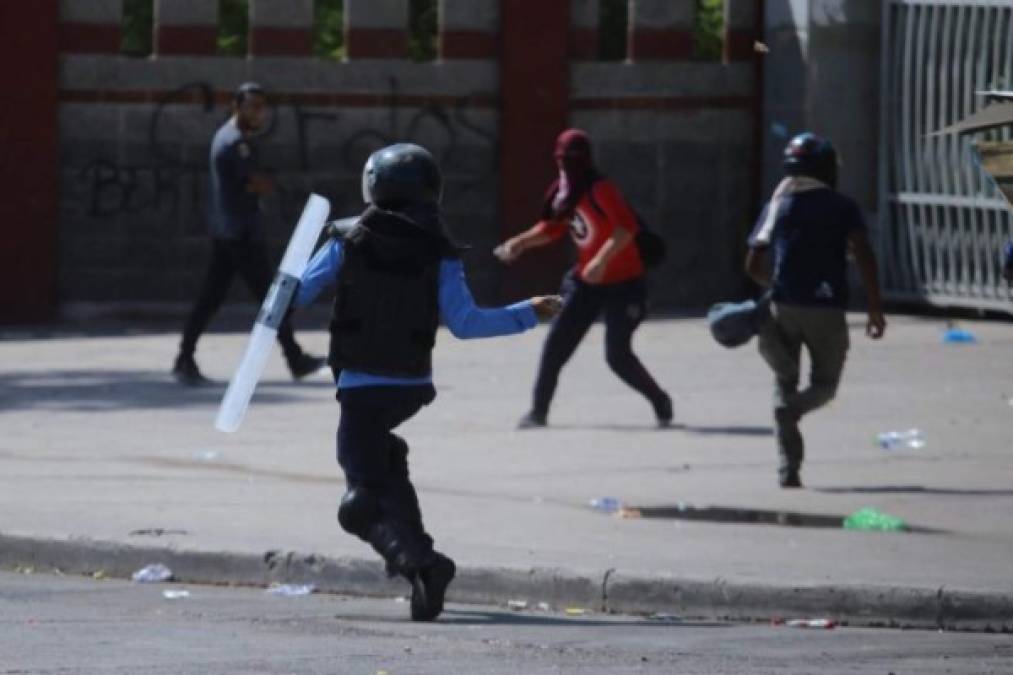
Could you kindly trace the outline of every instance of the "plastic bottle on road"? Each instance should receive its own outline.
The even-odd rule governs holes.
[[[266,589],[266,593],[277,596],[292,597],[302,596],[312,594],[316,589],[315,585],[311,584],[275,584]]]
[[[919,449],[924,447],[926,443],[921,431],[915,428],[904,431],[892,431],[879,434],[876,438],[878,445],[885,450],[906,449]]]
[[[623,506],[622,501],[614,497],[601,497],[590,500],[590,506],[595,510],[604,513],[615,513],[621,510]]]
[[[132,576],[133,581],[141,583],[158,583],[170,580],[174,574],[166,565],[159,563],[148,565],[143,568],[136,571]]]

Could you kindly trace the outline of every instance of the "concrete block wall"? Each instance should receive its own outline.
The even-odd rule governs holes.
[[[841,156],[840,189],[858,200],[869,215],[877,209],[880,46],[881,3],[864,0],[766,0],[766,37],[770,50],[764,60],[765,76],[763,138],[763,187],[768,194],[780,176],[781,153],[789,137],[805,129],[830,137]]]
[[[604,63],[585,58],[574,62],[571,71],[570,123],[587,130],[595,141],[599,167],[617,182],[644,220],[668,241],[669,259],[651,275],[653,300],[661,308],[698,307],[718,299],[741,296],[744,287],[741,273],[745,234],[754,215],[753,188],[756,178],[755,118],[757,87],[753,43],[757,35],[756,0],[726,0],[726,48],[724,63],[692,61],[694,0],[631,0],[630,7],[627,63]],[[597,11],[597,2],[572,0],[579,31],[593,23],[589,16]]]
[[[596,62],[598,0],[574,0],[556,17],[571,40],[546,67],[553,77],[542,82],[503,77],[502,65],[530,48],[528,31],[511,29],[528,0],[440,0],[439,57],[435,63],[412,63],[407,57],[408,0],[345,0],[345,62],[312,57],[312,0],[251,0],[247,58],[215,55],[216,0],[157,0],[153,57],[132,58],[119,54],[120,0],[61,0],[59,302],[190,302],[194,297],[208,252],[205,217],[208,146],[215,129],[226,119],[231,91],[242,81],[257,80],[269,90],[273,107],[271,126],[258,141],[263,164],[277,176],[278,192],[264,200],[265,223],[275,254],[279,256],[309,191],[330,197],[337,217],[360,211],[359,171],[369,152],[390,142],[409,140],[427,145],[440,160],[446,176],[445,209],[452,230],[476,248],[466,261],[477,298],[492,303],[512,295],[503,279],[510,274],[492,260],[490,249],[507,234],[534,221],[545,178],[554,172],[547,140],[568,124],[586,128],[596,141],[601,167],[617,181],[646,220],[670,241],[671,259],[654,274],[655,298],[661,307],[699,306],[741,293],[741,239],[750,217],[754,76],[750,53],[733,48],[725,63],[692,62],[687,44],[692,1],[630,0],[629,59],[623,63]],[[530,98],[534,92],[551,106],[562,105],[563,116],[546,121],[521,107],[526,120],[504,127],[505,103]],[[751,35],[746,0],[728,0],[732,29]],[[524,148],[524,138],[541,124],[539,148]],[[524,182],[504,173],[507,166],[537,176]],[[236,289],[232,299],[251,299],[244,289]]]
[[[215,55],[217,1],[158,0],[155,6],[155,54],[147,59],[120,55],[121,0],[61,0],[60,121],[60,195],[59,302],[189,302],[194,298],[209,250],[206,238],[207,155],[211,137],[227,115],[232,90],[245,80],[256,80],[267,88],[273,105],[271,126],[258,141],[262,162],[277,178],[279,191],[263,201],[265,222],[274,254],[279,257],[309,191],[319,192],[331,199],[336,217],[361,211],[360,169],[369,153],[385,144],[409,139],[428,146],[442,162],[446,179],[446,211],[451,225],[462,237],[490,248],[499,238],[497,177],[498,77],[495,60],[496,2],[445,0],[441,20],[447,31],[441,62],[418,64],[407,60],[407,1],[346,0],[347,62],[312,58],[313,0],[251,0],[248,58]],[[488,299],[498,295],[498,269],[474,269],[475,294]],[[238,281],[231,299],[252,299]]]

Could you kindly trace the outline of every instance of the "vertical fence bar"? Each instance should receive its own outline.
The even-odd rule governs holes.
[[[926,192],[924,148],[925,83],[923,66],[926,49],[926,32],[930,7],[920,5],[917,9],[917,29],[915,41],[915,55],[910,65],[915,81],[912,105],[913,113],[911,141],[914,149],[914,190],[920,194]],[[929,267],[931,251],[930,232],[928,226],[930,206],[921,201],[915,208],[916,218],[913,231],[916,236],[916,265],[919,287],[922,292],[933,291]]]
[[[975,112],[977,108],[975,92],[985,77],[981,69],[982,62],[980,55],[985,42],[982,36],[987,29],[987,8],[977,7],[972,9],[973,18],[969,32],[971,37],[970,46],[965,58],[965,70],[964,95],[968,114]],[[982,297],[983,273],[980,257],[981,247],[981,237],[979,233],[984,224],[980,209],[974,208],[975,216],[972,221],[970,262],[973,273],[971,288],[973,297]],[[961,162],[967,181],[967,195],[981,195],[979,178],[975,171],[969,138],[965,137],[962,146]]]
[[[902,65],[901,83],[905,90],[902,96],[904,101],[903,122],[904,147],[902,149],[904,156],[904,192],[912,194],[915,190],[915,181],[913,177],[915,169],[913,164],[914,148],[911,147],[912,131],[911,127],[915,112],[913,104],[914,93],[912,89],[913,79],[910,66],[914,60],[915,38],[915,18],[917,14],[913,6],[905,6],[905,21],[904,58]],[[908,241],[908,253],[911,266],[909,270],[911,275],[909,291],[916,292],[918,285],[918,263],[914,235],[915,208],[909,201],[904,207],[905,215],[904,232]]]
[[[964,113],[961,86],[962,62],[965,46],[965,33],[964,29],[967,15],[966,6],[960,5],[957,9],[957,21],[954,30],[954,47],[950,59],[950,73],[949,78],[953,85],[952,94],[951,123],[961,119]],[[968,294],[972,286],[971,271],[968,262],[968,258],[964,253],[968,239],[968,233],[972,222],[966,208],[957,208],[957,229],[951,254],[954,264],[959,270],[958,276],[962,293]],[[951,195],[966,194],[961,181],[960,159],[962,141],[957,133],[948,135],[948,174],[951,180]]]
[[[940,6],[932,6],[928,8],[929,14],[929,26],[925,57],[922,61],[925,72],[925,88],[923,102],[925,126],[921,135],[920,144],[924,149],[924,162],[925,182],[922,191],[938,193],[937,176],[937,162],[935,136],[929,136],[937,130],[936,110],[937,98],[936,94],[937,66],[939,57],[938,40]],[[930,256],[926,263],[931,272],[931,285],[937,291],[947,291],[941,256],[945,231],[941,220],[938,205],[928,205],[929,216],[926,226],[930,234]]]
[[[895,138],[891,123],[891,117],[888,113],[892,105],[892,91],[890,85],[890,64],[892,60],[887,58],[891,47],[893,32],[893,0],[888,0],[882,4],[881,19],[880,106],[880,128],[881,132],[878,162],[878,225],[877,238],[879,258],[880,275],[887,289],[893,286],[894,280],[893,262],[895,257],[890,235],[895,225],[896,220],[892,212],[892,192],[893,182],[891,178],[893,163],[889,161],[890,151],[894,146]]]

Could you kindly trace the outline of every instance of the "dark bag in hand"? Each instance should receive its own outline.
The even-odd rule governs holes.
[[[753,336],[757,335],[770,318],[770,294],[766,293],[757,300],[750,300],[739,303],[718,303],[712,306],[708,312],[707,319],[712,336],[720,344],[728,348],[734,348],[749,342]]]

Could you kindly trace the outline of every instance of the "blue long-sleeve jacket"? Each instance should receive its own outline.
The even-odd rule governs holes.
[[[530,300],[499,308],[478,308],[466,283],[462,261],[455,259],[444,259],[440,266],[438,294],[438,304],[443,321],[454,336],[461,339],[492,337],[520,333],[537,325],[537,318]],[[343,244],[337,239],[328,242],[314,255],[303,275],[293,304],[297,307],[308,306],[324,289],[334,285],[343,260]],[[348,369],[342,370],[337,384],[340,389],[367,386],[406,386],[432,383],[432,376],[403,378],[375,375]]]

